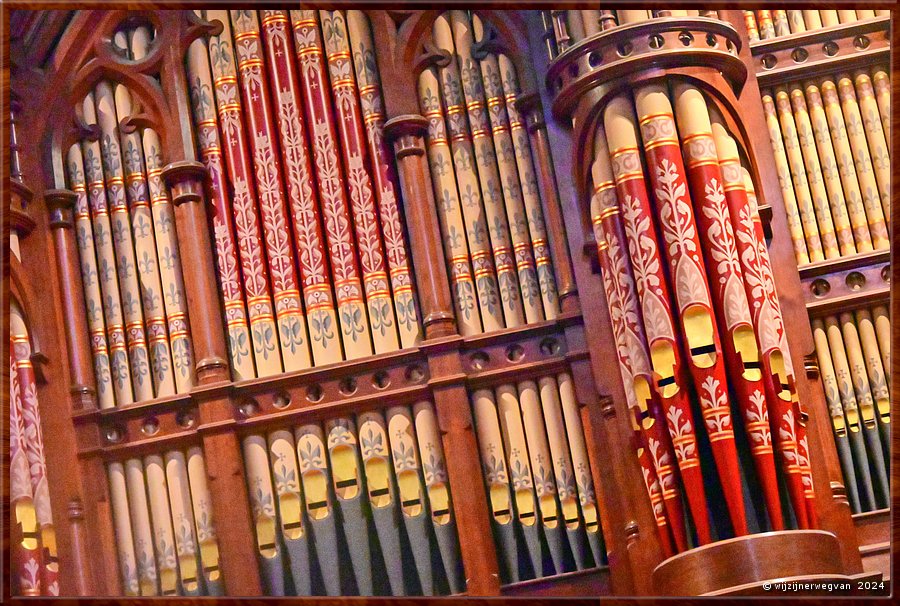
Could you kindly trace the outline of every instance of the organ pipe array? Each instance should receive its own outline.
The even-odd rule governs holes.
[[[194,367],[172,204],[161,178],[162,163],[160,139],[152,128],[127,129],[120,126],[136,113],[128,87],[102,80],[85,98],[80,112],[86,124],[99,134],[87,137],[67,150],[66,167],[70,187],[77,195],[74,215],[99,404],[104,409],[186,392],[194,383]],[[151,42],[150,33],[145,26],[117,33],[117,44],[137,60],[146,55]]]
[[[224,587],[220,569],[216,530],[213,518],[204,455],[200,447],[189,447],[186,451],[172,450],[160,455],[147,455],[109,463],[107,470],[121,582],[126,596],[173,596],[224,595]]]
[[[13,511],[13,535],[16,541],[11,550],[15,581],[19,596],[59,596],[59,567],[55,529],[52,514],[36,381],[31,359],[30,339],[23,315],[18,306],[13,304],[10,311],[10,498]]]
[[[673,79],[667,83],[644,85],[610,98],[595,129],[591,214],[623,382],[634,417],[634,445],[665,553],[669,554],[725,536],[793,526],[808,528],[817,526],[805,424],[806,414],[794,388],[794,374],[750,174],[743,165],[746,161],[717,106],[696,87]],[[693,16],[687,11],[552,11],[544,17],[551,57],[588,34],[653,18]],[[710,498],[725,499],[731,527],[709,521]],[[744,502],[747,483],[762,493],[763,506]],[[709,482],[708,454],[717,467],[718,484]],[[680,507],[682,491],[690,513],[687,527]],[[812,198],[804,198],[815,221]],[[829,210],[824,196],[818,209]],[[731,398],[739,417],[732,418]],[[798,142],[795,158],[803,161]],[[748,457],[737,456],[744,447]]]
[[[463,592],[457,536],[437,422],[432,403],[426,402],[345,416],[244,438],[243,451],[255,520],[258,557],[267,595],[431,595]]]
[[[890,416],[889,391],[890,387],[889,358],[891,326],[887,306],[880,305],[813,319],[812,324],[819,367],[831,419],[833,434],[851,507],[854,513],[889,507]]]
[[[887,226],[890,220],[890,161],[888,121],[889,111],[889,78],[885,67],[876,67],[840,73],[761,91],[764,111],[775,155],[775,163],[788,217],[789,228],[798,264],[802,265],[875,250],[887,250],[890,244]]]
[[[348,21],[340,11],[203,11],[201,17],[224,24],[220,35],[193,42],[187,58],[194,114],[202,160],[213,176],[214,226],[219,280],[229,328],[229,347],[237,378],[261,377],[409,347],[422,338],[391,155],[384,144],[379,82],[374,63],[365,56],[373,48],[365,15],[353,13]]]
[[[606,558],[589,460],[571,375],[567,371],[558,374],[520,382],[517,386],[509,385],[471,391],[470,395],[501,570],[502,579],[507,583],[604,565]]]
[[[744,15],[749,38],[752,41],[772,39],[792,34],[796,34],[844,24],[848,24],[877,17],[890,17],[890,10],[769,10],[751,11],[745,10]]]

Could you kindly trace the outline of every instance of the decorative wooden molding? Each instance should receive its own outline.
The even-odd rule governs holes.
[[[750,43],[750,49],[757,63],[755,68],[760,87],[766,88],[779,84],[810,79],[833,72],[868,66],[879,61],[889,62],[890,56],[890,17],[877,17],[872,19],[834,26]]]

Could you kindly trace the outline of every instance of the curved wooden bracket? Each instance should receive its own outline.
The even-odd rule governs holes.
[[[426,40],[423,45],[422,52],[415,60],[412,67],[416,76],[429,67],[445,67],[451,62],[451,56],[449,52],[445,50],[437,48],[432,41]]]
[[[122,119],[119,123],[120,132],[124,134],[131,134],[138,131],[138,129],[149,128],[154,128],[155,126],[151,116],[145,113],[141,112],[139,113],[135,113]]]
[[[206,38],[207,40],[211,37],[220,35],[225,27],[219,19],[208,21],[197,15],[191,10],[184,11],[186,24],[180,38],[180,43],[184,52],[186,52],[191,43],[200,38]]]
[[[481,40],[473,43],[471,52],[473,57],[478,60],[482,60],[489,54],[506,54],[509,52],[504,43],[500,38],[496,29],[490,21],[482,21],[483,25],[483,35]]]

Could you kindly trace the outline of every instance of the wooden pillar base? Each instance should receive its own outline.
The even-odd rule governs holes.
[[[796,582],[849,581],[851,577],[847,575],[842,562],[839,542],[834,534],[819,530],[794,530],[763,533],[739,537],[710,544],[681,553],[665,560],[653,570],[652,579],[656,595],[667,596],[746,594],[748,590],[759,589],[758,595],[768,595],[766,585],[781,582]]]

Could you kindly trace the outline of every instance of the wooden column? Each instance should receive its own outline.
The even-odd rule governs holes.
[[[421,115],[400,115],[385,123],[385,136],[393,143],[398,169],[414,265],[417,289],[420,301],[426,340],[457,334],[443,248],[440,239],[440,231],[425,150],[424,138],[428,122]]]
[[[220,563],[227,594],[233,596],[262,595],[262,589],[252,541],[254,532],[246,485],[240,443],[230,424],[233,419],[232,406],[227,392],[213,385],[230,380],[221,311],[216,286],[212,251],[205,209],[206,197],[203,187],[206,177],[206,168],[198,162],[181,161],[169,164],[163,170],[163,177],[170,189],[175,211],[181,258],[185,260],[183,269],[198,383],[193,395],[198,404],[200,427],[221,557]]]
[[[90,345],[78,251],[75,237],[73,216],[76,193],[69,190],[55,189],[44,192],[44,198],[49,214],[49,224],[59,267],[60,287],[60,298],[66,323],[65,338],[71,377],[71,409],[76,410],[89,410],[97,408],[95,379]]]
[[[538,177],[544,213],[554,266],[561,312],[580,312],[577,289],[567,243],[566,230],[552,160],[552,155],[539,96],[535,93],[522,95],[516,106],[524,117],[538,171]]]
[[[445,342],[425,347],[428,352],[434,403],[442,437],[450,486],[454,488],[452,492],[452,502],[457,528],[464,571],[467,596],[495,596],[500,594],[500,580],[496,549],[491,526],[491,514],[483,482],[479,454],[468,393],[464,385],[456,381],[442,383],[442,379],[458,378],[463,372],[459,351]]]
[[[208,224],[205,210],[206,198],[204,186],[207,175],[206,169],[201,163],[193,161],[172,162],[164,168],[162,175],[171,191],[171,196],[176,208],[176,219],[180,256],[184,260],[183,269],[185,289],[187,297],[198,384],[202,385],[229,380],[230,376],[222,320],[222,313],[219,304]]]

